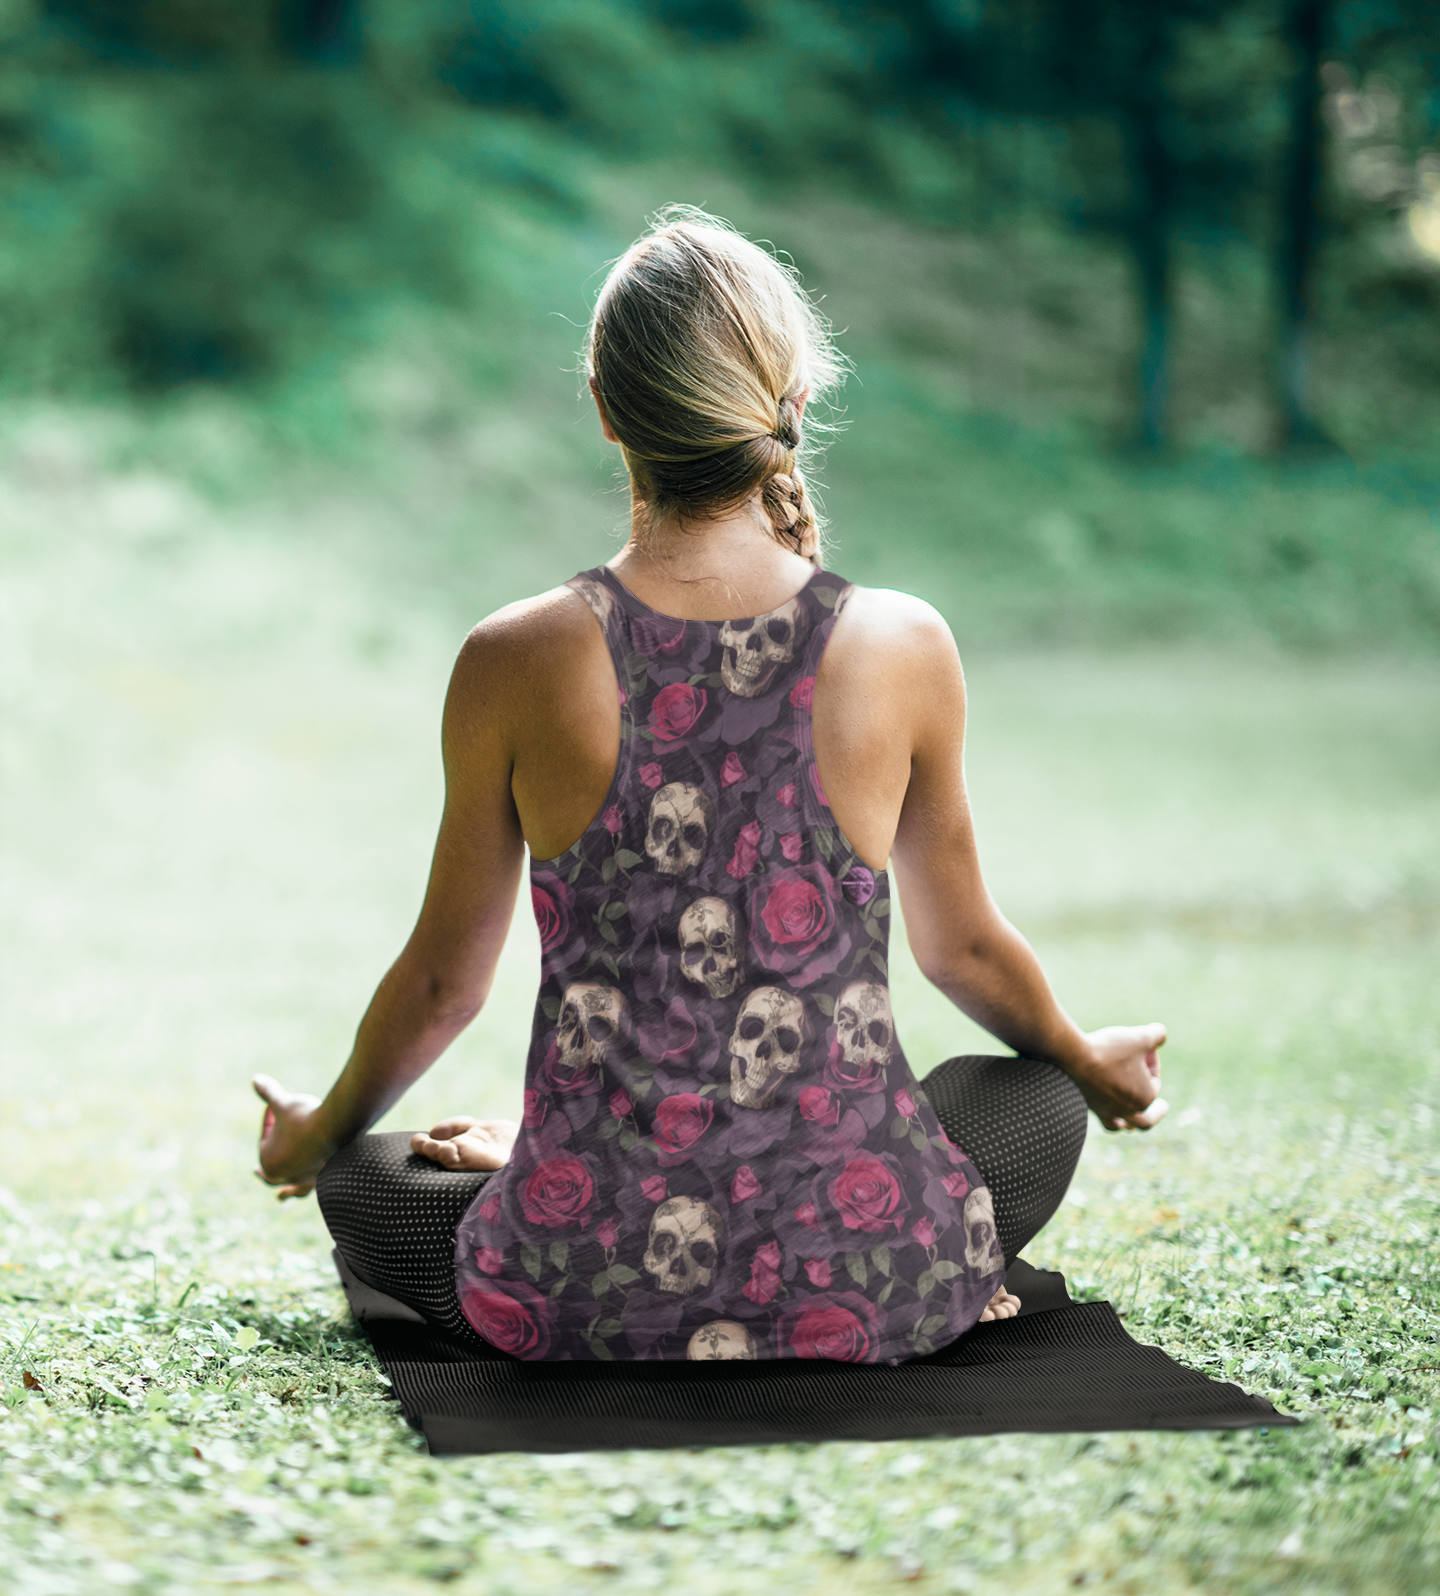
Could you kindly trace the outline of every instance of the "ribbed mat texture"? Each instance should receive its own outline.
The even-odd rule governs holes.
[[[336,1256],[353,1312],[364,1323],[408,1420],[425,1433],[431,1453],[545,1452],[894,1439],[1000,1433],[1285,1426],[1299,1422],[1231,1384],[1215,1382],[1130,1337],[1108,1302],[1071,1303],[1062,1277],[1016,1261],[1006,1281],[1026,1305],[1020,1317],[977,1327],[938,1353],[897,1366],[853,1365],[820,1361],[667,1363],[527,1363],[447,1340],[411,1311],[356,1280]]]

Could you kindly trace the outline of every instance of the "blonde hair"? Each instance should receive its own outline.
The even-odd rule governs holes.
[[[719,219],[691,207],[669,206],[652,219],[651,228],[614,264],[596,301],[587,339],[586,370],[619,440],[634,490],[645,509],[642,527],[667,514],[703,519],[745,500],[757,487],[777,541],[818,563],[823,528],[800,467],[810,456],[798,401],[825,397],[843,380],[844,364],[831,342],[829,329],[789,267]]]

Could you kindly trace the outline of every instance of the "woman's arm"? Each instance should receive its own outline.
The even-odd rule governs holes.
[[[489,993],[513,912],[524,856],[524,841],[511,790],[513,753],[506,715],[515,695],[506,689],[516,664],[503,627],[486,622],[473,632],[460,652],[447,696],[442,734],[446,784],[445,804],[422,910],[406,946],[380,984],[360,1024],[350,1058],[324,1100],[288,1092],[270,1076],[256,1076],[254,1086],[267,1105],[261,1139],[259,1174],[285,1197],[306,1195],[330,1153],[366,1131],[431,1064],[479,1011]]]
[[[1168,1107],[1158,1096],[1158,1048],[1165,1041],[1165,1028],[1158,1024],[1083,1032],[1057,1002],[1029,944],[998,910],[982,878],[964,778],[965,687],[959,659],[950,632],[936,613],[917,604],[899,672],[912,728],[910,774],[891,853],[911,947],[921,971],[975,1021],[1022,1055],[1051,1060],[1072,1075],[1106,1128],[1150,1128]]]

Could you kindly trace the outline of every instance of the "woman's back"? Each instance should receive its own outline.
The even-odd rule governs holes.
[[[965,1330],[995,1293],[1002,1270],[988,1194],[972,1164],[945,1139],[897,1043],[887,987],[888,881],[859,855],[832,814],[812,739],[811,707],[830,636],[855,590],[823,571],[766,614],[721,622],[668,617],[642,602],[603,568],[572,582],[594,615],[616,713],[575,740],[574,760],[599,775],[611,736],[619,749],[590,825],[565,851],[544,859],[547,815],[530,817],[532,895],[545,949],[521,1129],[507,1166],[474,1203],[456,1232],[457,1289],[465,1316],[491,1342],[527,1357],[750,1356],[832,1355],[897,1362]],[[548,766],[555,757],[551,705],[571,697],[531,671],[531,730]],[[518,754],[515,791],[555,789]],[[592,701],[594,670],[572,693]]]

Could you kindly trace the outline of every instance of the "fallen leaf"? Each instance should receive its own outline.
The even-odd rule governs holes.
[[[23,1375],[23,1385],[26,1390],[44,1392],[44,1386],[30,1370],[24,1370]]]

